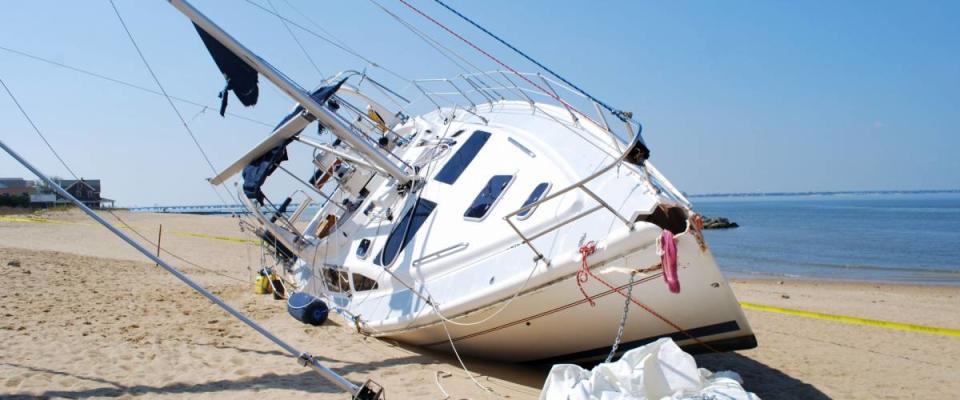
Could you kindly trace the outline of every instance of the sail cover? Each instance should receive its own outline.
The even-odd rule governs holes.
[[[309,95],[321,105],[325,105],[328,100],[336,93],[347,79],[346,77],[335,84],[334,85],[322,86]],[[285,124],[287,122],[299,115],[304,110],[303,106],[298,104],[292,112],[287,115],[278,123],[274,129],[275,131]],[[311,121],[313,120],[311,115]]]
[[[226,86],[219,95],[221,99],[220,115],[224,116],[228,100],[228,91],[232,91],[244,106],[251,106],[256,104],[258,99],[258,74],[253,68],[198,26],[193,24],[208,51],[211,55],[226,80]]]
[[[244,168],[242,173],[243,179],[243,190],[246,197],[262,204],[265,197],[261,189],[267,177],[276,170],[280,163],[288,159],[286,147],[293,139],[287,139],[282,143],[261,156],[254,160]]]
[[[290,138],[249,163],[243,170],[242,174],[244,182],[243,187],[245,196],[262,204],[265,197],[261,190],[266,178],[272,174],[282,162],[288,160],[286,146],[294,140]],[[311,97],[319,103],[323,104],[332,97],[346,80],[344,79],[335,84],[321,87],[312,93]],[[288,121],[300,114],[304,108],[298,105],[295,110],[283,118],[274,130],[278,129]]]

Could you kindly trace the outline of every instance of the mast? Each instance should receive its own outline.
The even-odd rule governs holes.
[[[167,0],[195,24],[227,48],[254,69],[264,76],[313,115],[336,136],[363,155],[368,161],[395,179],[402,185],[411,181],[414,177],[407,170],[392,161],[379,149],[366,140],[364,136],[352,125],[344,122],[340,117],[311,97],[309,93],[277,70],[270,64],[245,47],[185,0]]]

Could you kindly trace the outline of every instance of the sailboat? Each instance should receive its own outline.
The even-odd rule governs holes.
[[[700,217],[685,196],[653,165],[638,122],[561,79],[507,68],[411,82],[417,100],[410,100],[365,72],[343,71],[311,91],[301,87],[183,0],[170,2],[190,18],[227,81],[222,108],[231,92],[245,105],[255,104],[261,75],[297,102],[294,108],[266,138],[209,181],[218,186],[241,174],[238,197],[256,222],[255,232],[271,247],[290,291],[309,294],[344,318],[360,334],[394,339],[409,344],[505,361],[540,363],[597,361],[606,356],[615,340],[621,352],[669,336],[690,351],[724,351],[756,347],[756,337],[704,239]],[[262,190],[264,182],[279,169],[304,186],[281,202],[273,202]],[[300,177],[284,166],[288,145],[312,148],[312,174]]]

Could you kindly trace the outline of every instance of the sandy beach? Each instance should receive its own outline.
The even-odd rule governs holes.
[[[0,300],[0,397],[108,397],[273,398],[308,395],[315,398],[347,398],[270,343],[162,271],[112,235],[77,212],[47,212],[38,217],[8,214],[0,217],[0,269],[5,279]],[[251,281],[259,262],[259,251],[237,227],[237,220],[224,216],[195,216],[117,212],[131,227],[154,241],[162,223],[164,249],[183,259],[161,254],[192,277],[290,343],[313,354],[355,382],[371,378],[386,387],[388,399],[445,398],[444,391],[452,398],[536,398],[547,370],[466,358],[479,383],[493,390],[488,394],[472,382],[452,356],[359,335],[337,318],[318,328],[302,325],[287,315],[283,302],[252,294]],[[787,314],[748,307],[747,315],[758,337],[759,347],[748,351],[697,356],[702,368],[731,369],[742,374],[746,388],[764,398],[945,398],[960,392],[960,382],[954,367],[960,360],[960,337]],[[741,302],[783,308],[960,330],[960,287],[761,280],[731,282]]]

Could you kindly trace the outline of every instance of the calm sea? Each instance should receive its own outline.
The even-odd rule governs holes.
[[[788,277],[950,285],[960,285],[960,194],[922,195],[869,195],[775,198],[765,197],[728,199],[722,198],[693,198],[695,209],[707,216],[723,216],[740,224],[739,228],[724,230],[707,230],[705,236],[722,269],[731,277]]]

